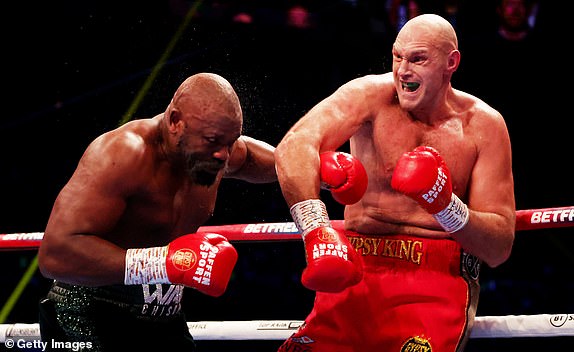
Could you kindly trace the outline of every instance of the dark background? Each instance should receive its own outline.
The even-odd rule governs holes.
[[[382,1],[301,1],[312,12],[313,26],[309,29],[291,28],[284,23],[286,9],[296,1],[133,1],[62,1],[54,2],[28,1],[5,5],[3,26],[3,112],[0,116],[0,195],[4,205],[0,213],[0,233],[43,231],[55,196],[73,171],[85,147],[96,136],[119,125],[194,4],[199,6],[131,118],[151,117],[164,110],[177,86],[188,76],[203,70],[221,74],[236,87],[244,112],[244,133],[276,145],[290,126],[311,107],[347,80],[366,74],[387,72],[391,67],[390,47],[395,33],[384,25],[386,16]],[[452,85],[484,99],[504,115],[512,138],[517,209],[531,209],[574,205],[570,171],[572,163],[571,59],[564,48],[570,45],[572,30],[569,23],[560,20],[563,5],[557,1],[542,1],[536,24],[536,41],[527,45],[506,46],[493,39],[496,20],[494,1],[460,1],[455,18],[463,61]],[[301,241],[281,243],[235,243],[241,257],[227,292],[217,300],[188,290],[184,305],[189,321],[214,320],[303,319],[311,308],[313,295],[301,286],[299,276],[305,264]],[[574,313],[573,236],[568,228],[518,232],[512,257],[495,270],[483,266],[481,276],[482,289],[479,315]],[[224,180],[214,216],[207,225],[292,221],[277,184],[256,186],[237,181]],[[0,306],[5,303],[37,252],[6,251],[0,253]],[[50,284],[37,271],[4,323],[37,322],[36,304]],[[508,347],[562,344],[561,339],[472,340],[469,349],[494,351]],[[325,195],[331,218],[342,218],[342,208]],[[242,11],[252,13],[253,22],[249,24],[233,22],[232,15]],[[443,1],[426,1],[426,12],[444,13]],[[267,350],[275,350],[277,343],[266,343]]]

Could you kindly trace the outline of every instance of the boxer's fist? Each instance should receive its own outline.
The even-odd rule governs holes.
[[[392,176],[391,185],[393,189],[406,195],[417,201],[422,207],[434,217],[445,231],[452,233],[462,229],[467,223],[469,219],[469,209],[452,191],[452,185],[451,176],[444,160],[434,148],[426,146],[419,146],[412,151],[404,154],[399,160]]]
[[[303,272],[301,281],[304,286],[311,290],[323,292],[339,292],[360,282],[362,278],[362,267],[360,258],[344,234],[330,227],[318,227],[306,234],[304,238],[307,266]]]
[[[188,286],[208,295],[216,297],[222,295],[225,291],[238,256],[236,251],[223,235],[208,233],[195,233],[178,237],[166,246],[160,247],[138,248],[131,248],[126,251],[124,284],[129,285],[152,284],[176,284]]]
[[[322,187],[331,191],[333,198],[338,202],[345,205],[353,204],[359,201],[365,193],[368,183],[368,178],[364,167],[361,162],[350,154],[341,152],[325,152],[320,154],[320,175]]]
[[[406,195],[417,201],[421,206],[431,214],[435,214],[447,207],[451,200],[452,188],[450,177],[450,173],[443,159],[434,148],[426,146],[419,146],[412,151],[404,154],[399,160],[395,168],[392,178],[391,185],[393,189]]]
[[[166,269],[168,278],[171,283],[183,285],[194,288],[205,294],[216,297],[221,296],[225,291],[238,256],[236,250],[227,240],[224,236],[218,234],[204,233],[197,233],[179,237],[169,244],[166,259]]]

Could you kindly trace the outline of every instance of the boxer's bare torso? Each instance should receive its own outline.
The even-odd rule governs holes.
[[[360,202],[346,207],[345,213],[346,227],[351,230],[369,234],[401,233],[425,236],[447,236],[433,218],[415,202],[392,190],[390,183],[394,168],[403,153],[420,145],[430,145],[440,151],[451,171],[454,192],[462,199],[466,199],[467,189],[480,148],[488,131],[487,124],[492,117],[487,109],[481,101],[469,95],[456,90],[448,97],[450,110],[444,112],[444,116],[430,123],[426,123],[413,118],[399,106],[391,75],[368,76],[354,83],[359,90],[354,93],[369,100],[360,103],[370,108],[357,132],[350,139],[352,153],[360,159],[368,171],[369,185],[366,193]],[[378,92],[378,94],[359,94],[360,88]]]
[[[224,170],[219,172],[216,182],[209,187],[193,184],[183,167],[175,166],[163,149],[161,138],[159,116],[153,119],[133,121],[111,132],[104,134],[94,141],[87,150],[71,180],[60,194],[60,199],[55,205],[66,204],[62,208],[56,207],[54,211],[72,211],[75,206],[82,207],[81,214],[98,214],[98,221],[89,225],[90,232],[124,248],[135,245],[144,247],[163,245],[181,234],[194,232],[213,214],[218,187]],[[86,197],[94,200],[86,203]]]

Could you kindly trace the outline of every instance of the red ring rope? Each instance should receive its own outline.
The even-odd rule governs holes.
[[[525,210],[516,210],[516,231],[531,230],[574,226],[574,206],[567,207],[561,207],[537,209]]]
[[[218,233],[227,237],[229,241],[262,241],[285,240],[300,240],[301,237],[293,222],[281,222],[277,223],[263,223],[241,224],[210,226],[203,226],[198,229],[198,232],[209,232]],[[516,210],[516,231],[532,230],[565,227],[570,227],[574,226],[574,206],[562,207],[522,210]],[[11,249],[18,250],[37,249],[43,237],[43,232],[34,232],[32,233],[22,233],[0,234],[0,250],[7,250]],[[331,220],[334,227],[342,230],[344,222],[343,220]]]

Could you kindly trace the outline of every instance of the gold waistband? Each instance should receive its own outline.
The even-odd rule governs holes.
[[[364,235],[353,232],[347,231],[346,234],[351,244],[357,252],[362,258],[363,262],[367,267],[371,266],[398,267],[402,269],[427,270],[450,272],[454,274],[460,274],[461,262],[464,253],[459,245],[456,241],[442,238],[440,239],[426,238],[406,235]]]

